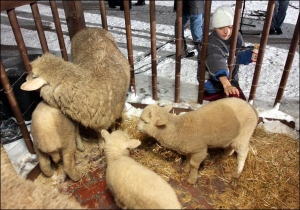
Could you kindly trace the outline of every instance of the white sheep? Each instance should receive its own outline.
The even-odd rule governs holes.
[[[99,134],[102,129],[107,129],[113,125],[117,119],[121,118],[122,112],[124,108],[126,97],[126,93],[129,87],[130,71],[130,66],[128,61],[120,51],[117,46],[112,36],[106,30],[99,28],[88,28],[80,30],[72,39],[71,46],[71,51],[73,63],[64,61],[63,59],[47,53],[38,58],[31,63],[32,71],[28,76],[26,82],[22,84],[21,89],[29,91],[40,89],[40,95],[50,106],[61,109],[63,113],[85,126],[93,129]]]
[[[172,187],[160,176],[151,170],[129,157],[128,147],[130,149],[135,148],[140,145],[140,141],[130,138],[126,132],[119,130],[115,131],[110,134],[105,129],[100,132],[105,140],[104,152],[106,156],[107,163],[106,178],[107,185],[114,196],[118,206],[124,209],[126,208],[133,209],[181,209],[181,205],[179,202],[176,194]]]
[[[183,170],[189,174],[188,183],[195,184],[198,176],[198,168],[207,155],[207,149],[217,147],[227,148],[226,155],[231,155],[235,150],[237,153],[237,170],[233,177],[239,177],[243,169],[249,148],[249,142],[258,122],[258,115],[256,110],[247,102],[238,98],[224,98],[207,104],[194,111],[191,111],[179,116],[168,113],[172,109],[172,105],[161,107],[157,105],[149,105],[142,111],[138,125],[139,130],[146,133],[150,136],[154,137],[161,145],[184,155],[186,155],[187,159]]]
[[[80,136],[78,123],[76,123],[69,119],[58,109],[49,106],[43,101],[41,101],[34,110],[32,114],[31,127],[31,133],[33,138],[33,142],[34,148],[38,156],[39,164],[41,169],[45,176],[50,177],[54,174],[54,170],[51,166],[51,157],[54,162],[58,163],[62,156],[63,162],[63,166],[64,170],[69,177],[74,181],[78,181],[81,177],[80,173],[76,170],[75,165],[75,160],[76,144],[79,151],[84,151],[84,147]]]
[[[87,209],[87,207],[80,205],[74,198],[59,192],[59,191],[51,186],[46,185],[41,183],[37,181],[34,182],[28,179],[25,179],[19,176],[14,169],[9,158],[4,149],[1,145],[1,209]]]

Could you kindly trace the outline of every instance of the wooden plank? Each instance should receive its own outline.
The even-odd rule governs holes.
[[[1,0],[1,12],[4,11],[12,9],[25,5],[32,3],[37,2],[37,1],[11,1],[12,0],[8,1],[5,1]]]

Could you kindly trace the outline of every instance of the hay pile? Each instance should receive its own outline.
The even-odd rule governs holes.
[[[223,150],[219,149],[213,150],[209,150],[209,154],[201,166],[199,172],[199,178],[196,186],[200,189],[204,187],[209,190],[203,191],[203,195],[213,208],[230,209],[299,209],[299,140],[293,138],[283,134],[268,133],[262,127],[258,127],[255,131],[251,140],[251,145],[247,160],[241,177],[237,180],[231,178],[232,174],[236,168],[236,155],[226,158],[221,157]],[[184,157],[159,145],[156,140],[142,133],[137,130],[137,125],[138,117],[133,117],[129,118],[124,114],[120,129],[125,130],[132,138],[139,139],[142,143],[137,149],[131,150],[131,156],[137,161],[153,170],[167,181],[176,180],[179,184],[186,180],[188,175],[182,172],[181,168],[184,161]],[[84,174],[94,170],[100,165],[105,168],[105,157],[99,153],[97,139],[89,139],[83,142],[86,149],[84,153],[76,152],[76,167]],[[183,188],[179,187],[175,189],[184,208],[187,204],[196,208],[204,208],[199,204],[197,204],[190,193]],[[43,183],[47,182],[60,188],[67,188],[69,183],[63,183],[63,179],[58,182],[44,177],[40,174],[39,179],[43,178]]]

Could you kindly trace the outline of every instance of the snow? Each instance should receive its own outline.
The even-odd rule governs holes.
[[[174,37],[174,26],[176,15],[173,10],[173,0],[171,1],[156,1],[156,45],[161,47],[157,52],[157,61],[162,61],[157,65],[158,101],[153,101],[152,96],[152,87],[150,26],[149,1],[143,6],[137,7],[133,5],[130,11],[135,75],[136,92],[129,92],[125,108],[128,116],[139,116],[142,110],[133,107],[127,102],[134,102],[146,104],[158,103],[162,105],[172,104],[176,107],[196,109],[203,105],[197,103],[198,93],[198,83],[196,79],[197,62],[195,57],[181,59],[180,103],[174,103],[175,71],[175,56],[165,57],[176,52],[175,42],[170,42]],[[291,1],[282,29],[283,35],[270,35],[265,51],[259,81],[254,100],[249,102],[256,108],[261,118],[272,118],[295,122],[296,126],[295,131],[278,121],[269,121],[264,119],[263,125],[271,132],[289,134],[299,138],[299,49],[296,51],[283,97],[281,102],[273,106],[282,74],[284,70],[286,59],[289,51],[289,47],[299,13],[299,1]],[[246,32],[257,31],[262,31],[264,22],[262,17],[250,15],[258,11],[266,11],[268,1],[256,1],[246,0],[243,23],[256,26],[243,25],[241,29],[245,34],[243,36],[247,45],[253,45],[260,42],[260,35],[247,35]],[[108,27],[109,32],[113,35],[121,52],[127,57],[127,49],[125,25],[124,12],[117,9],[109,8],[105,1]],[[22,27],[22,22],[26,25],[33,24],[31,8],[27,5],[17,8],[17,15],[21,26],[25,44],[28,49],[28,53],[42,53],[37,33],[29,27]],[[61,56],[50,8],[49,2],[39,1],[39,9],[42,16],[43,25],[47,28],[46,35],[48,46],[51,52]],[[87,27],[102,27],[98,1],[84,1],[84,14]],[[247,66],[241,66],[239,75],[241,88],[248,100],[255,68],[255,62]],[[1,12],[1,45],[16,46],[16,42],[12,39],[13,34],[9,24],[3,24],[2,20],[7,19],[7,13]],[[63,7],[59,6],[58,10],[64,34],[68,33]],[[212,12],[219,6],[227,4],[235,8],[235,1],[212,1]],[[190,30],[188,26],[184,32],[188,42],[188,48],[193,49]],[[68,36],[64,35],[68,55],[70,53],[70,40]],[[203,104],[209,103],[204,100]],[[2,55],[6,53],[1,51]]]

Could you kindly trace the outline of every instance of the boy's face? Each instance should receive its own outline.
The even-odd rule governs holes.
[[[232,35],[232,31],[233,27],[231,26],[224,26],[226,27],[218,28],[216,30],[220,38],[224,40],[228,40],[231,36]]]

